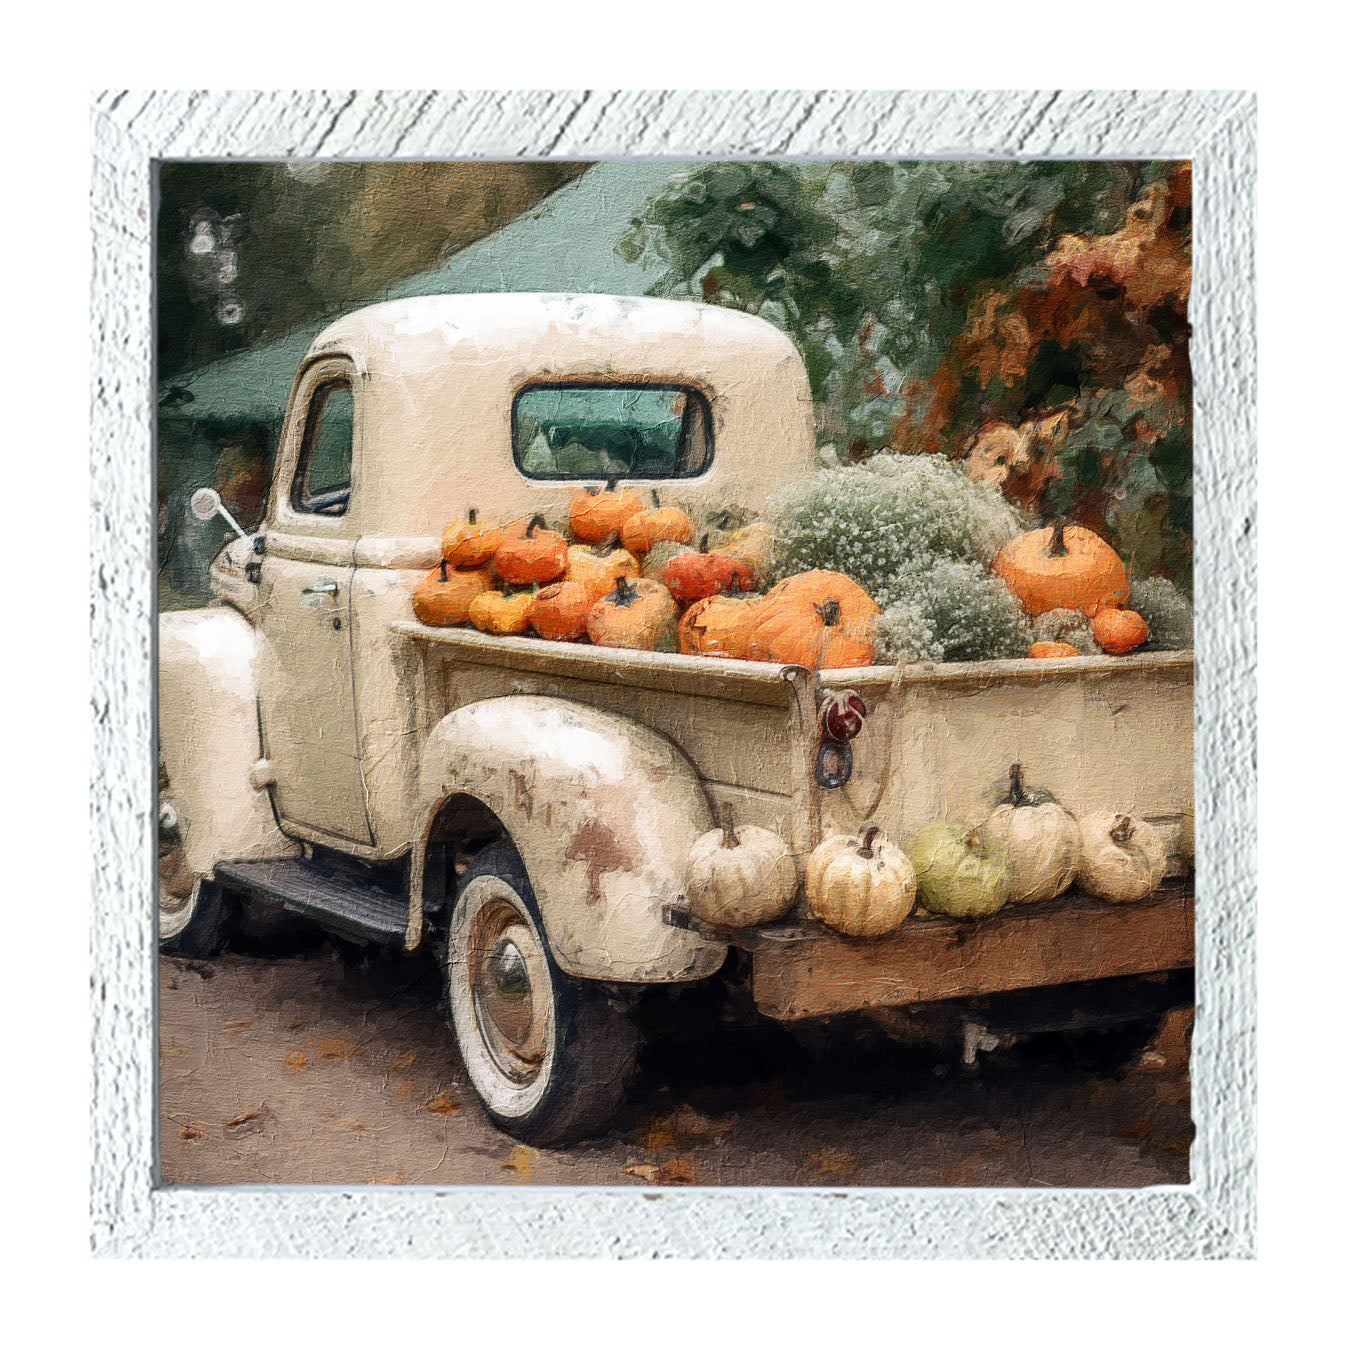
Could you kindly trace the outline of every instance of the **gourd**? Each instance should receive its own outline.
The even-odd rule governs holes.
[[[477,509],[469,508],[466,521],[452,523],[446,526],[442,536],[442,555],[451,565],[467,568],[481,567],[490,562],[505,537],[503,529],[495,523],[479,522]]]
[[[1032,637],[1034,642],[1066,645],[1075,648],[1078,655],[1101,655],[1101,650],[1092,635],[1090,620],[1079,610],[1059,608],[1040,614],[1032,624]]]
[[[1146,822],[1128,814],[1101,811],[1081,820],[1082,854],[1078,872],[1078,884],[1089,894],[1118,904],[1142,901],[1155,890],[1162,881],[1167,861],[1165,848],[1158,834]]]
[[[753,592],[757,583],[757,577],[745,562],[720,552],[708,553],[708,537],[705,533],[697,549],[683,549],[666,563],[656,578],[667,587],[677,604],[683,607],[714,595],[732,591]]]
[[[914,909],[917,891],[915,870],[909,858],[885,836],[877,826],[871,824],[855,837],[837,835],[824,839],[811,854],[806,865],[806,894],[809,911],[827,926],[849,937],[878,938],[897,929]]]
[[[1024,785],[1021,766],[1014,763],[1009,772],[1009,795],[997,806],[981,828],[981,835],[1002,845],[1012,864],[1010,903],[1029,903],[1051,899],[1061,894],[1072,883],[1081,855],[1081,838],[1076,818],[1047,795],[1029,792]]]
[[[635,557],[625,549],[615,547],[618,539],[617,531],[612,531],[604,540],[593,546],[575,544],[568,547],[566,570],[562,580],[579,582],[587,586],[595,599],[599,599],[613,589],[619,577],[636,578],[639,574],[639,566]]]
[[[1092,634],[1103,651],[1112,655],[1124,655],[1140,646],[1149,638],[1149,626],[1137,612],[1113,607],[1104,607],[1097,610],[1091,620]]]
[[[1013,870],[1011,862],[1001,844],[983,838],[980,831],[962,824],[935,823],[919,831],[910,847],[910,855],[916,869],[921,905],[931,913],[964,920],[974,920],[988,917],[1002,909],[1010,899]]]
[[[719,827],[702,835],[692,845],[687,859],[686,894],[691,914],[706,923],[735,927],[769,923],[782,917],[791,909],[798,885],[797,865],[787,844],[775,832],[756,826],[736,826],[730,803],[722,803]]]
[[[681,653],[745,659],[750,634],[756,619],[756,600],[717,595],[693,603],[685,613],[678,625],[678,645]]]
[[[867,666],[874,662],[876,620],[881,611],[862,588],[842,574],[815,569],[781,581],[761,600],[747,649],[748,659],[798,665],[811,669]]]
[[[1057,608],[1076,609],[1090,616],[1102,605],[1119,605],[1129,598],[1129,584],[1124,563],[1107,542],[1091,531],[1059,521],[1052,527],[1031,531],[1006,544],[993,561],[993,569],[1019,601],[1026,613],[1034,617]]]
[[[1057,642],[1042,641],[1033,643],[1026,654],[1031,659],[1061,659],[1077,657],[1083,655],[1078,648],[1066,642]]]
[[[718,543],[716,551],[744,563],[754,576],[763,576],[771,565],[774,543],[773,527],[767,521],[756,521],[732,532],[725,540]]]
[[[621,527],[621,539],[623,546],[631,552],[644,554],[657,544],[665,541],[688,543],[694,536],[694,525],[686,513],[678,508],[661,506],[657,491],[651,490],[652,506],[628,517]]]
[[[649,579],[619,577],[613,592],[592,605],[586,626],[591,642],[597,645],[640,650],[675,650],[677,606],[665,587]]]
[[[468,607],[467,614],[468,622],[481,631],[498,635],[517,635],[525,632],[529,626],[529,610],[534,597],[532,591],[524,590],[508,595],[496,589],[486,591],[474,598]]]
[[[598,543],[621,530],[629,518],[643,510],[643,500],[638,492],[631,490],[616,490],[616,480],[610,479],[602,492],[591,488],[574,496],[570,508],[569,519],[572,532],[577,539],[585,543]]]
[[[413,592],[412,605],[415,616],[423,623],[432,626],[451,626],[461,624],[467,620],[469,607],[473,600],[492,588],[486,569],[470,570],[453,569],[443,560],[438,566],[426,575]]]
[[[592,590],[584,583],[573,581],[560,581],[541,588],[533,598],[528,611],[529,624],[540,637],[556,641],[574,641],[586,635],[588,615],[596,601]]]
[[[493,559],[494,569],[503,580],[513,585],[549,584],[562,576],[567,566],[567,544],[563,536],[544,527],[543,516],[536,515],[524,526],[507,527],[505,538],[498,548]]]

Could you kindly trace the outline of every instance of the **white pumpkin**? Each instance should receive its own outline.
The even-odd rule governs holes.
[[[829,927],[850,937],[876,938],[896,930],[914,909],[917,892],[916,872],[907,855],[874,826],[869,826],[858,836],[834,835],[822,841],[809,857],[806,869],[806,893],[810,912]]]
[[[789,847],[776,832],[755,826],[736,827],[731,805],[723,802],[720,827],[701,835],[692,845],[687,859],[686,896],[692,916],[706,923],[732,928],[772,922],[782,917],[791,909],[798,886],[798,868]]]
[[[1001,843],[1013,865],[1010,899],[1012,903],[1028,903],[1047,900],[1058,896],[1072,883],[1080,861],[1081,837],[1077,821],[1072,814],[1048,797],[1028,792],[1023,783],[1021,766],[1015,763],[1010,770],[1010,790],[1008,798],[993,811],[981,829],[982,834]]]
[[[1119,903],[1137,902],[1149,896],[1161,884],[1167,861],[1166,851],[1160,836],[1146,822],[1129,814],[1102,812],[1088,816],[1080,822],[1082,853],[1078,874],[1079,885],[1092,896]]]

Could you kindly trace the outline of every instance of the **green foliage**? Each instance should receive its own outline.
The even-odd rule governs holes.
[[[879,650],[884,661],[947,662],[1022,657],[1031,640],[1031,624],[1010,592],[978,563],[936,557],[925,562],[912,564],[894,577],[890,590],[897,598],[885,608],[879,623]]]
[[[1129,606],[1143,617],[1149,628],[1148,650],[1191,650],[1194,644],[1194,618],[1192,603],[1174,583],[1162,577],[1153,577],[1133,582]]]

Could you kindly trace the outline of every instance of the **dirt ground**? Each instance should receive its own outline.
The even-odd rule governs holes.
[[[438,1004],[439,976],[431,962],[361,954],[326,941],[280,956],[228,952],[207,963],[163,956],[160,968],[161,1163],[166,1183],[431,1184],[907,1186],[1143,1186],[1187,1181],[1191,1128],[1184,1038],[1176,1024],[1122,1072],[1098,1073],[1054,1039],[987,1055],[972,1072],[932,1051],[905,1050],[845,1019],[817,1037],[809,1049],[770,1022],[733,1030],[716,1024],[704,1008],[674,1009],[653,1031],[628,1105],[607,1137],[559,1152],[518,1145],[491,1125],[473,1097]]]

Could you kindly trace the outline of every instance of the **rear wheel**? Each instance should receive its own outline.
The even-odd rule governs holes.
[[[549,949],[533,892],[518,854],[508,843],[498,843],[485,850],[460,878],[450,916],[445,971],[451,1021],[469,1079],[493,1122],[513,1137],[532,1144],[566,1144],[601,1131],[611,1119],[631,1078],[636,1058],[637,1032],[626,1014],[614,1006],[600,986],[568,976],[558,968]]]

